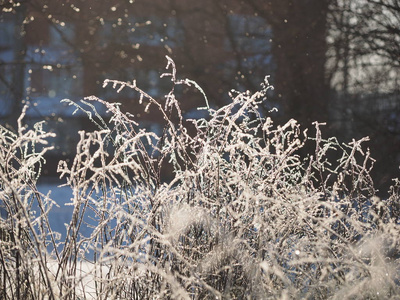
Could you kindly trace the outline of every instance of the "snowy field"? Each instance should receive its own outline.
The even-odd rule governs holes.
[[[46,179],[37,185],[38,191],[46,195],[50,192],[50,198],[56,202],[58,206],[53,206],[50,212],[49,216],[49,220],[51,224],[53,231],[59,232],[64,238],[66,234],[66,226],[71,220],[73,206],[65,204],[71,203],[72,193],[72,189],[68,186],[59,186],[61,182],[56,179]]]
[[[50,178],[42,181],[37,185],[38,191],[46,195],[50,192],[49,197],[58,205],[54,205],[50,211],[49,215],[49,219],[52,230],[61,234],[62,240],[66,237],[66,227],[71,221],[72,214],[73,210],[72,200],[73,196],[72,189],[68,186],[62,186],[62,183],[56,178]],[[91,229],[83,223],[80,232],[86,236],[90,235]],[[92,221],[86,216],[85,221],[88,222]],[[87,216],[91,216],[91,211],[87,212]]]

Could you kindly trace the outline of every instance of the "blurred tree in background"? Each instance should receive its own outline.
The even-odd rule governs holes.
[[[331,117],[330,121],[333,126],[332,133],[348,140],[352,137],[370,136],[371,140],[370,144],[372,155],[378,160],[373,173],[377,185],[381,191],[386,189],[391,182],[390,177],[399,176],[400,148],[400,68],[399,64],[400,50],[400,0],[368,0],[354,1],[336,0],[331,2],[328,17],[329,30],[328,34],[327,70],[329,85],[335,96],[331,101]]]
[[[326,133],[336,135],[341,141],[366,135],[371,136],[372,156],[379,160],[374,173],[379,187],[387,189],[391,177],[398,176],[400,124],[399,83],[400,16],[398,0],[309,0],[229,1],[225,0],[183,1],[134,0],[105,2],[76,0],[55,1],[43,0],[1,1],[0,31],[0,116],[4,123],[14,124],[24,101],[34,104],[28,116],[46,119],[55,130],[66,130],[60,123],[68,114],[58,101],[63,98],[78,100],[84,96],[93,94],[122,103],[123,110],[132,112],[138,118],[145,119],[153,130],[157,130],[158,115],[147,115],[130,94],[121,93],[114,100],[115,95],[101,88],[102,81],[107,78],[126,80],[137,79],[139,85],[156,97],[162,97],[170,86],[168,80],[159,78],[166,53],[173,58],[181,75],[197,82],[204,90],[213,106],[221,106],[227,100],[227,92],[233,88],[240,90],[257,90],[265,75],[270,75],[275,89],[260,112],[265,113],[275,106],[280,110],[274,117],[282,122],[295,117],[305,129],[314,121],[327,121]],[[185,116],[196,117],[195,107],[204,105],[198,91],[186,88],[179,92]],[[73,133],[66,132],[64,136],[71,136],[68,143],[57,155],[74,151]],[[87,120],[78,116],[70,124],[74,129],[87,128]]]

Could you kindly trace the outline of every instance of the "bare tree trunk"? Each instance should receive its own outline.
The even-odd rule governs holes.
[[[275,1],[280,8],[275,10],[275,15],[281,16],[272,24],[274,35],[274,41],[271,49],[277,65],[275,77],[275,86],[278,96],[282,97],[286,118],[295,118],[304,126],[308,126],[314,121],[326,121],[327,115],[328,88],[325,78],[326,48],[326,21],[328,6],[328,0],[304,1]]]
[[[25,91],[25,66],[26,46],[24,40],[25,29],[24,28],[24,22],[26,11],[25,3],[20,6],[15,8],[16,12],[15,34],[14,55],[14,65],[11,85],[13,101],[11,112],[9,116],[6,121],[10,126],[16,129],[17,123],[17,119],[21,113],[24,97]]]
[[[295,118],[305,126],[309,126],[313,121],[325,121],[327,117],[327,105],[329,90],[325,76],[326,52],[327,48],[326,39],[327,17],[329,0],[278,0],[270,1],[264,5],[260,5],[257,1],[251,0],[247,2],[271,25],[273,33],[272,52],[276,66],[276,72],[273,79],[276,95],[283,100],[284,119]]]

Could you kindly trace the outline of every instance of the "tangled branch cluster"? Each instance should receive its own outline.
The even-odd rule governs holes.
[[[2,207],[7,213],[1,218],[0,271],[2,299],[91,299],[263,299],[310,298],[319,299],[347,297],[360,298],[389,297],[399,294],[399,182],[395,182],[387,201],[377,198],[369,172],[374,162],[363,145],[364,139],[341,145],[335,138],[323,139],[319,123],[315,123],[316,136],[310,139],[294,119],[282,126],[275,126],[270,117],[261,117],[258,107],[271,87],[266,81],[258,93],[231,91],[232,103],[218,109],[210,108],[205,97],[207,117],[190,120],[184,118],[174,91],[176,85],[188,85],[200,89],[191,80],[177,80],[174,62],[169,59],[168,68],[171,72],[162,75],[170,78],[173,88],[163,102],[156,100],[136,86],[136,82],[105,81],[119,91],[127,87],[139,94],[139,101],[149,109],[157,109],[163,117],[165,125],[161,136],[141,128],[133,116],[121,112],[119,106],[91,96],[82,103],[97,101],[105,105],[112,116],[108,124],[95,111],[87,114],[100,129],[92,132],[81,132],[76,155],[71,164],[61,161],[57,170],[74,192],[70,203],[74,208],[65,239],[61,240],[50,228],[48,214],[53,202],[48,195],[39,194],[35,185],[44,153],[50,149],[45,140],[52,135],[44,132],[40,127],[26,131],[21,124],[17,135],[1,127],[0,142],[0,198]],[[305,156],[302,152],[307,142],[314,144],[314,151]],[[41,210],[34,214],[30,209],[37,201]],[[171,172],[170,181],[162,181],[164,172]],[[92,228],[86,236],[81,229],[84,225]]]

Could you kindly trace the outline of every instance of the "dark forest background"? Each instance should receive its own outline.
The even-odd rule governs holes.
[[[29,123],[45,119],[48,127],[59,135],[53,142],[57,148],[48,156],[47,175],[54,176],[58,160],[73,157],[79,129],[91,129],[90,122],[81,114],[71,115],[73,110],[60,104],[60,99],[67,98],[76,101],[93,94],[108,100],[122,103],[122,109],[135,115],[144,125],[155,131],[161,128],[159,116],[145,113],[132,94],[126,93],[117,94],[111,89],[102,89],[102,81],[107,78],[122,80],[137,80],[138,85],[155,97],[162,97],[171,88],[168,80],[159,78],[166,64],[165,54],[176,62],[178,77],[193,79],[203,88],[212,106],[217,107],[229,100],[228,93],[231,89],[257,91],[267,74],[275,88],[259,112],[265,116],[270,114],[278,125],[292,118],[297,119],[304,129],[311,128],[314,121],[327,122],[323,129],[324,137],[335,136],[341,141],[370,136],[371,156],[378,160],[372,173],[377,187],[382,192],[387,191],[394,177],[399,177],[400,151],[400,0],[289,0],[245,1],[205,0],[201,1],[147,0],[92,1],[88,0],[53,0],[3,1],[0,4],[0,118],[3,125],[14,127],[25,103],[31,103],[26,116]],[[197,117],[196,107],[204,105],[201,94],[195,89],[178,90],[186,117]],[[279,112],[268,112],[276,106]],[[99,108],[100,113],[107,115]]]

